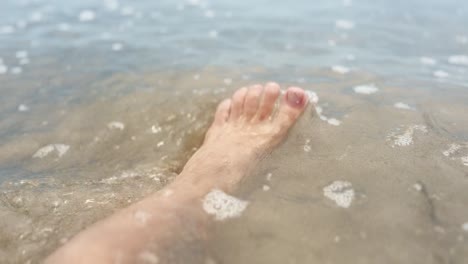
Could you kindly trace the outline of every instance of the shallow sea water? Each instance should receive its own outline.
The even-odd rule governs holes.
[[[248,207],[239,218],[216,222],[208,250],[216,263],[468,263],[468,28],[468,4],[463,1],[423,0],[403,1],[293,1],[168,1],[115,1],[3,0],[0,8],[0,263],[37,263],[83,228],[146,195],[161,189],[175,177],[189,157],[200,145],[217,103],[241,86],[275,80],[283,86],[296,85],[316,93],[318,102],[306,112],[283,145],[263,162],[235,196],[248,202]]]

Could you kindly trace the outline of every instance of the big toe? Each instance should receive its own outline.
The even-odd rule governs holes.
[[[308,102],[308,98],[304,90],[300,88],[296,87],[289,87],[281,100],[280,109],[279,107],[278,115],[275,121],[279,123],[280,126],[287,129],[293,125],[304,111],[306,107]]]

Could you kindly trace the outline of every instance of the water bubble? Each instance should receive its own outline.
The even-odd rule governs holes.
[[[344,66],[338,65],[336,65],[331,67],[332,71],[340,74],[346,74],[350,72],[350,69]]]
[[[204,17],[211,18],[215,17],[215,12],[212,10],[206,10],[204,14],[206,16]]]
[[[341,124],[341,121],[334,118],[330,118],[326,121],[331,125],[338,126]]]
[[[208,34],[210,38],[217,38],[218,36],[218,32],[215,30],[211,30]]]
[[[428,57],[421,57],[420,59],[420,63],[424,65],[432,66],[437,64],[437,62],[434,58]]]
[[[115,51],[119,51],[123,49],[123,44],[119,43],[113,43],[112,46],[112,50]]]
[[[43,14],[40,12],[36,12],[32,13],[29,17],[29,20],[32,22],[39,22],[43,20]]]
[[[203,208],[207,214],[215,216],[215,220],[221,221],[227,219],[241,216],[242,212],[246,209],[249,203],[246,201],[241,200],[235,197],[229,195],[218,189],[214,189],[208,193],[205,197],[203,201]]]
[[[399,109],[408,110],[412,110],[413,108],[407,104],[406,104],[402,102],[398,102],[394,104],[394,107]]]
[[[450,75],[446,72],[441,70],[436,70],[438,71],[434,71],[433,74],[435,77],[440,78],[446,78]]]
[[[19,51],[17,51],[15,55],[17,59],[20,59],[28,57],[28,52],[23,50]]]
[[[324,196],[331,200],[335,202],[337,206],[345,208],[349,208],[355,196],[355,193],[350,182],[337,180],[333,182],[329,185],[323,188],[323,192]]]
[[[448,58],[449,63],[457,65],[461,65],[468,66],[468,56],[464,55],[453,55]]]
[[[353,89],[355,93],[361,94],[365,94],[367,95],[376,93],[379,89],[373,84],[366,84],[368,85],[363,85],[355,86]]]
[[[28,106],[24,104],[20,104],[18,107],[18,111],[21,112],[25,112],[29,111],[29,107]]]
[[[4,74],[7,73],[8,69],[8,67],[2,64],[0,64],[0,74]]]
[[[419,192],[423,190],[423,186],[419,183],[415,183],[413,186],[413,187],[416,191],[420,191]]]
[[[466,232],[468,232],[468,222],[464,222],[466,223],[462,224],[462,229]]]
[[[57,29],[60,31],[66,32],[70,30],[70,28],[71,28],[69,24],[65,23],[61,23],[57,25]]]
[[[351,54],[347,54],[345,58],[347,59],[345,60],[354,61],[356,59],[355,55]]]
[[[354,22],[352,21],[340,19],[340,20],[335,21],[335,27],[337,28],[346,30],[353,29],[355,26]]]
[[[119,8],[120,5],[118,1],[116,0],[104,0],[104,4],[107,9],[111,11],[113,11]]]
[[[11,73],[17,75],[22,73],[22,68],[20,67],[14,67],[11,69]]]
[[[233,84],[232,83],[232,79],[230,78],[226,78],[223,80],[224,84],[229,85]]]
[[[79,16],[79,20],[82,22],[88,22],[93,21],[96,17],[96,15],[94,11],[90,10],[84,10],[80,12]]]
[[[0,34],[10,34],[14,32],[15,32],[15,28],[13,26],[7,25],[5,26],[1,26],[0,29]]]
[[[70,146],[69,145],[61,144],[50,144],[39,149],[33,156],[33,158],[43,158],[47,156],[53,152],[56,152],[59,158],[66,154],[70,148]]]
[[[111,122],[107,124],[108,128],[112,130],[115,129],[124,130],[125,126],[122,122],[114,121]]]

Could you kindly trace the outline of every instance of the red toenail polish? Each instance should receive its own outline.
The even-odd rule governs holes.
[[[304,94],[302,93],[293,92],[289,92],[285,95],[287,96],[287,101],[291,106],[296,107],[302,107],[302,106],[304,103]]]

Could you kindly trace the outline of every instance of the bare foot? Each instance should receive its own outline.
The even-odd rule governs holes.
[[[188,162],[178,180],[188,180],[191,184],[209,188],[217,188],[227,191],[232,191],[249,171],[266,155],[285,139],[287,133],[305,109],[308,101],[307,95],[302,89],[295,87],[289,87],[280,100],[279,109],[275,111],[275,104],[280,96],[280,86],[275,83],[269,83],[264,86],[260,85],[253,85],[248,88],[244,87],[236,91],[231,99],[227,99],[219,104],[214,121],[207,134],[203,145]],[[192,179],[188,179],[183,175],[191,175]]]

